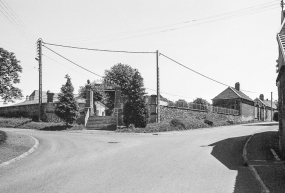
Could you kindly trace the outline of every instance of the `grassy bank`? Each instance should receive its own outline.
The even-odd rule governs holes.
[[[66,130],[80,130],[84,129],[84,126],[83,125],[73,124],[67,127],[66,128],[65,123],[57,123],[39,122],[34,122],[30,119],[26,118],[6,118],[0,117],[0,128],[21,128],[26,129],[45,130],[49,131]]]
[[[239,124],[242,122],[235,122],[231,120],[215,120],[201,119],[194,117],[189,117],[185,119],[175,119],[165,120],[160,123],[152,123],[148,124],[145,128],[129,128],[117,129],[117,132],[126,132],[145,133],[161,132],[170,131],[189,130],[202,128],[206,128],[222,126]]]

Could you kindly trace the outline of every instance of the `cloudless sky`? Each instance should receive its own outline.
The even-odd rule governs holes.
[[[45,42],[65,45],[100,49],[151,52],[158,50],[163,54],[194,70],[220,82],[234,87],[236,82],[240,82],[241,89],[249,92],[243,92],[253,99],[262,94],[270,100],[270,92],[273,92],[273,100],[277,100],[276,73],[276,61],[278,57],[278,45],[276,39],[276,35],[280,26],[281,18],[280,0],[258,0],[198,0],[146,0],[142,1],[134,0],[86,0],[82,1],[52,0],[47,1],[31,0],[20,1],[16,0],[0,0],[0,46],[10,52],[14,52],[23,69],[21,76],[21,83],[16,86],[22,89],[24,96],[31,94],[34,90],[38,90],[38,64],[36,60],[36,43],[39,37]],[[156,84],[156,55],[152,53],[148,54],[134,54],[90,51],[57,47],[46,44],[46,46],[85,68],[99,75],[104,75],[104,70],[109,69],[117,63],[127,64],[139,70],[143,78],[148,94],[155,94]],[[171,100],[184,99],[191,102],[197,97],[201,97],[209,101],[228,87],[210,80],[180,66],[160,55],[160,79],[162,95]],[[88,78],[92,81],[102,79],[97,76],[82,69],[67,61],[43,47],[43,90],[58,93],[65,82],[64,75],[69,74],[75,89],[77,94],[79,87],[84,85]]]

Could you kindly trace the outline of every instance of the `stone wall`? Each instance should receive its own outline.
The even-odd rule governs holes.
[[[25,117],[30,118],[34,120],[38,120],[38,104],[27,104],[29,105],[12,106],[4,107],[0,107],[0,116],[7,117]],[[56,103],[44,103],[42,104],[41,115],[41,119],[42,121],[51,122],[61,122],[61,120],[54,112],[54,111],[56,107]],[[76,122],[80,124],[83,122],[84,124],[84,119],[82,122],[82,116],[84,116],[84,111],[83,114],[81,112],[80,116]]]
[[[221,121],[221,120],[226,121],[231,121],[240,123],[241,122],[241,118],[240,116],[228,115],[215,113],[209,112],[195,111],[187,109],[181,108],[164,106],[160,106],[161,112],[161,121],[163,121],[175,118],[180,118],[195,117],[199,119],[208,119],[214,121],[214,120]]]

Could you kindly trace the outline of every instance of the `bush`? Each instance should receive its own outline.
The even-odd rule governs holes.
[[[172,119],[170,122],[170,126],[172,127],[176,127],[180,129],[185,129],[186,128],[185,125],[181,120],[177,119]]]
[[[205,119],[204,122],[205,123],[211,126],[213,126],[213,121],[212,121]]]
[[[232,124],[234,124],[234,121],[230,120],[228,120],[227,123]]]
[[[0,130],[0,146],[3,142],[4,144],[7,138],[7,136],[5,132]]]
[[[278,122],[279,120],[279,113],[278,112],[274,112],[273,119],[274,121]]]
[[[135,129],[135,125],[134,124],[130,124],[129,123],[128,128],[133,129]]]

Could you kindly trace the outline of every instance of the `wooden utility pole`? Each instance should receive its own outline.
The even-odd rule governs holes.
[[[39,64],[39,96],[38,94],[39,98],[38,113],[38,121],[42,120],[41,119],[41,114],[42,98],[42,39],[38,39],[37,44],[38,59],[37,57]]]
[[[158,50],[156,52],[157,70],[157,123],[160,123],[160,83],[159,68],[159,56],[160,54]]]
[[[272,95],[272,91],[271,94],[271,123],[273,119],[273,115],[272,102],[273,102],[272,99],[273,101]]]

